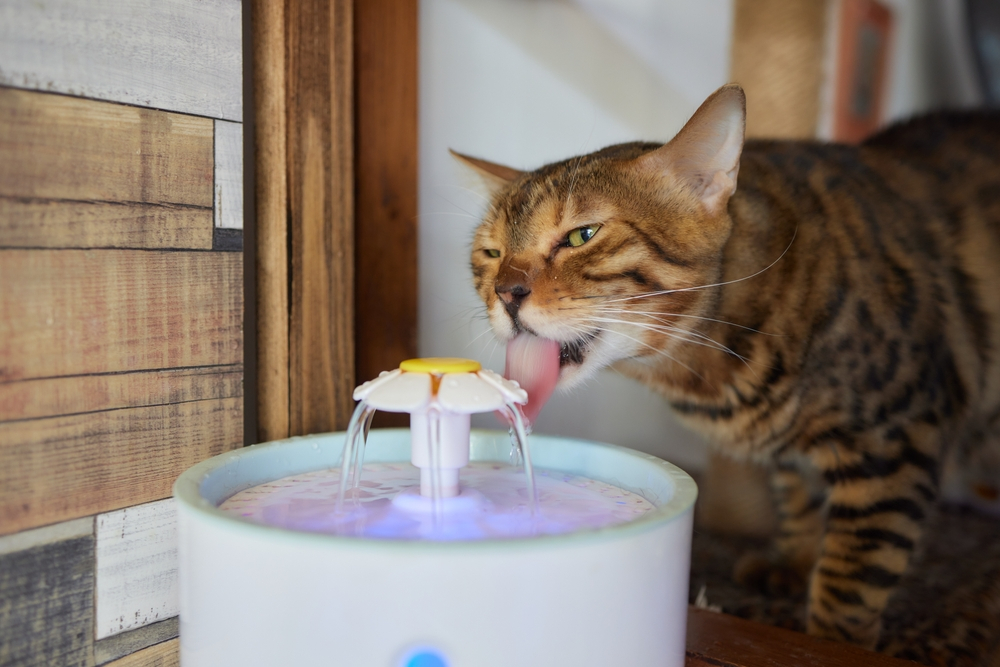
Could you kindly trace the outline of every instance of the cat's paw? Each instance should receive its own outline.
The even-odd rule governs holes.
[[[806,593],[809,571],[772,552],[764,551],[751,551],[739,558],[733,569],[733,579],[741,585],[757,590],[774,597],[800,597]]]

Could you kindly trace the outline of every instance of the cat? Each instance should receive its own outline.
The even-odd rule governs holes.
[[[945,460],[995,460],[1000,431],[1000,116],[983,112],[933,115],[891,127],[858,147],[805,141],[744,141],[746,102],[743,89],[732,83],[711,94],[671,142],[619,144],[527,172],[456,153],[487,181],[493,197],[471,244],[471,274],[496,336],[502,340],[527,334],[559,342],[561,388],[574,387],[608,365],[660,392],[679,417],[729,455],[769,466],[780,525],[771,552],[739,563],[738,575],[778,588],[799,579],[807,588],[807,632],[873,649],[879,641],[882,614],[921,540],[926,517],[939,497]]]

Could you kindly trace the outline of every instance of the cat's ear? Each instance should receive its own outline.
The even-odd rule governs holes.
[[[521,176],[523,172],[509,167],[459,153],[449,148],[452,156],[468,167],[479,176],[491,195],[506,187],[511,182]]]
[[[695,191],[709,212],[717,214],[725,210],[729,199],[736,189],[738,171],[745,134],[746,104],[744,90],[737,84],[727,84],[710,95],[677,135],[666,145],[640,158],[649,167],[668,172],[685,182]]]

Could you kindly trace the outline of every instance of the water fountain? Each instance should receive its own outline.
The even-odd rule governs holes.
[[[411,667],[609,664],[683,666],[694,483],[683,471],[654,457],[611,445],[535,435],[528,441],[519,412],[528,397],[520,387],[466,359],[411,360],[355,390],[359,405],[346,432],[292,438],[229,452],[189,468],[177,481],[182,663],[187,667],[225,665],[331,665]],[[470,430],[470,413],[495,411],[506,414],[515,434]],[[374,409],[411,413],[411,429],[368,429]]]

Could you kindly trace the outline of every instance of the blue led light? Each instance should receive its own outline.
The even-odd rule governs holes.
[[[422,649],[410,655],[409,655],[401,667],[448,667],[448,663],[442,655],[435,651],[428,649]]]

